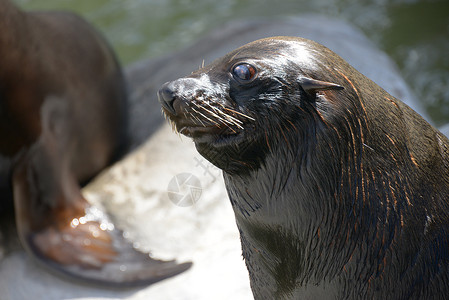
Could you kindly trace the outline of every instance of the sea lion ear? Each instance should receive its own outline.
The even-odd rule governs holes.
[[[322,81],[306,77],[299,77],[298,82],[301,86],[307,93],[311,95],[315,95],[318,91],[331,90],[340,90],[344,89],[344,87],[334,83]]]

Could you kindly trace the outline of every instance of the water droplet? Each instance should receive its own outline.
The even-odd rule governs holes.
[[[76,228],[79,224],[80,223],[78,219],[76,218],[74,218],[71,222],[71,224],[70,224],[72,228]]]
[[[127,270],[127,266],[126,265],[122,265],[118,268],[121,269],[119,270],[123,272]]]

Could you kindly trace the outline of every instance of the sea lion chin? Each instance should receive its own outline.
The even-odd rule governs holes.
[[[7,0],[0,0],[0,66],[0,154],[2,159],[7,159],[11,174],[10,178],[0,178],[2,186],[11,186],[18,233],[23,246],[34,259],[54,272],[86,283],[111,287],[126,287],[147,285],[178,274],[188,269],[191,263],[178,264],[173,261],[164,261],[150,258],[148,254],[139,252],[107,218],[88,203],[81,193],[80,183],[84,183],[118,158],[126,146],[127,115],[126,91],[123,75],[113,52],[100,34],[82,19],[72,13],[58,12],[23,12]],[[0,202],[10,201],[1,194]]]
[[[332,299],[430,299],[442,297],[449,292],[449,240],[447,233],[449,221],[447,196],[449,192],[449,140],[411,109],[371,81],[326,47],[306,39],[290,37],[273,37],[252,42],[233,51],[186,77],[164,84],[158,92],[163,111],[176,130],[192,138],[200,154],[221,169],[240,233],[243,253],[250,277],[252,291],[256,299],[314,299],[324,295]]]

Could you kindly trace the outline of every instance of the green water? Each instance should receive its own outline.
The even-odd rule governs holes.
[[[267,0],[101,0],[14,0],[27,9],[63,9],[76,11],[93,23],[105,34],[116,50],[122,62],[126,64],[141,59],[153,57],[174,51],[192,43],[206,32],[226,22],[238,19],[261,17],[278,17],[296,15],[307,13],[319,13],[346,20],[364,31],[366,35],[395,60],[408,84],[422,102],[433,119],[439,125],[449,122],[449,0],[411,0],[311,0],[307,1],[299,0],[277,1]]]

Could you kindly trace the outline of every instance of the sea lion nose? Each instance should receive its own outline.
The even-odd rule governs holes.
[[[161,88],[159,89],[158,94],[158,101],[159,101],[163,108],[174,115],[176,115],[176,112],[174,108],[173,104],[176,98],[175,87],[173,82],[168,82],[164,84],[163,84]]]

